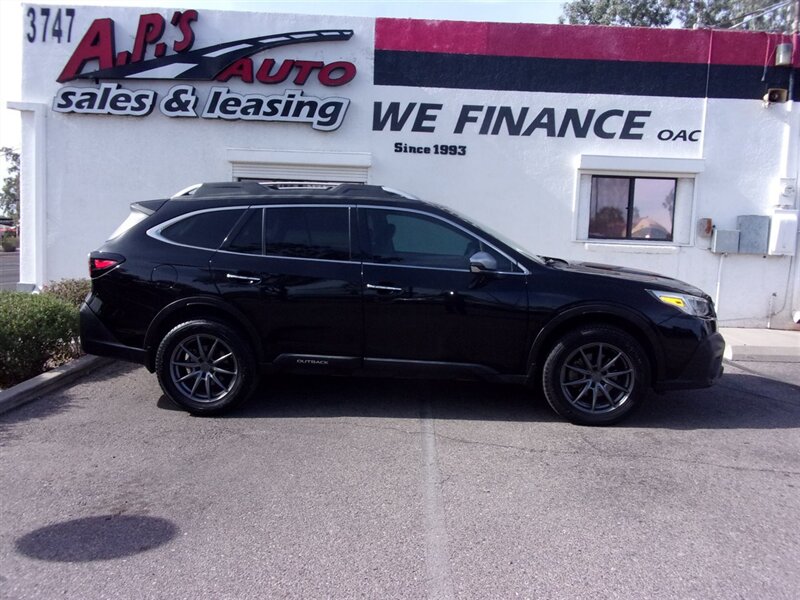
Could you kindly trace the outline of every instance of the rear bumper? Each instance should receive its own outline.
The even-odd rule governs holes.
[[[679,377],[665,381],[657,382],[656,391],[665,391],[681,389],[704,388],[712,385],[723,375],[723,368],[722,364],[725,345],[724,338],[718,331],[704,338],[698,345],[694,353]]]
[[[146,365],[147,353],[143,349],[122,345],[105,326],[88,305],[84,302],[80,309],[80,338],[83,351],[88,354],[114,358]]]

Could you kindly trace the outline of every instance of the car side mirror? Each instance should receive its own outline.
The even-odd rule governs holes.
[[[484,251],[480,251],[470,256],[470,271],[473,273],[479,273],[487,271],[497,271],[497,260],[490,254]]]

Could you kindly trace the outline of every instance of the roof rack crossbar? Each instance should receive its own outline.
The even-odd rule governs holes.
[[[307,181],[289,181],[277,180],[273,181],[267,180],[258,182],[259,185],[271,187],[277,189],[330,189],[342,185],[343,182],[329,182]]]

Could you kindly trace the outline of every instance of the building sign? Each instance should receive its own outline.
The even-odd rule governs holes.
[[[167,117],[306,123],[316,130],[331,131],[340,128],[351,100],[340,96],[321,97],[305,94],[301,87],[311,80],[327,87],[339,87],[352,81],[357,73],[356,65],[347,61],[329,62],[285,58],[280,64],[270,57],[257,62],[252,57],[267,50],[290,45],[349,40],[354,35],[352,30],[318,30],[281,33],[235,40],[195,49],[196,36],[192,26],[200,17],[196,10],[175,11],[169,23],[179,36],[170,46],[163,40],[167,25],[166,19],[158,13],[141,14],[131,50],[117,52],[114,22],[111,18],[94,19],[57,78],[59,84],[78,80],[166,80],[180,82],[159,99],[159,92],[147,89],[130,89],[117,83],[101,83],[97,87],[65,86],[58,91],[52,104],[55,112],[103,115],[147,116],[157,109]],[[226,86],[216,85],[205,93],[187,81],[212,81],[224,83],[233,80],[245,84],[276,85],[288,83],[294,87],[275,93],[239,93]],[[95,60],[100,68],[86,72],[86,65]],[[151,48],[153,57],[145,58]]]

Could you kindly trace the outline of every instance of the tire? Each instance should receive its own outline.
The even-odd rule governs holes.
[[[641,404],[649,388],[649,362],[640,344],[629,334],[617,328],[606,326],[585,326],[569,332],[552,348],[544,364],[542,380],[545,397],[555,412],[573,423],[583,425],[610,425],[626,417]]]
[[[244,402],[252,393],[258,379],[252,351],[250,347],[235,330],[219,322],[207,320],[192,320],[178,325],[168,332],[159,345],[156,356],[155,369],[160,386],[166,395],[190,413],[198,415],[213,415],[223,413]]]

